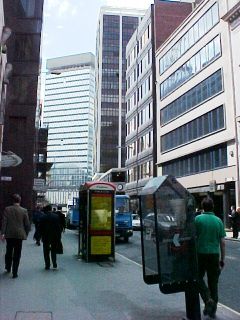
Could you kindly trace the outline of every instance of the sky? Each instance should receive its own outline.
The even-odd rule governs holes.
[[[108,6],[134,8],[141,9],[147,8],[155,1],[151,0],[44,0],[44,7],[42,47],[43,69],[46,59],[51,58],[87,52],[91,52],[95,54],[95,44],[97,24],[99,12],[101,6]]]

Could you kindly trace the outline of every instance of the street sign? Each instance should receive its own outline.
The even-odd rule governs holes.
[[[40,192],[45,192],[46,190],[45,181],[44,179],[36,178],[34,180],[33,190]]]

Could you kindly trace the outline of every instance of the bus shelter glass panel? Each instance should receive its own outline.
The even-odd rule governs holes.
[[[154,283],[158,281],[162,292],[169,293],[183,291],[191,284],[197,280],[197,266],[195,242],[195,235],[194,222],[195,212],[194,199],[190,193],[172,176],[161,176],[163,177],[154,178],[144,187],[141,194],[142,227],[142,242],[144,273],[144,278],[149,279]],[[150,277],[149,268],[149,256],[153,255],[157,262],[157,271],[154,277]],[[148,213],[146,209],[149,206],[144,202],[148,201],[148,196],[152,196],[152,205],[153,211]]]
[[[141,197],[140,207],[141,217],[143,221],[141,231],[142,229],[142,247],[143,265],[143,269],[144,281],[149,284],[159,283],[158,272],[158,263],[156,245],[155,217],[154,210],[154,194],[148,194]]]

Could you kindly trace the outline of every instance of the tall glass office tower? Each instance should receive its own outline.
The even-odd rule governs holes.
[[[136,29],[141,18],[145,12],[144,10],[104,7],[102,7],[100,13],[97,32],[96,55],[96,101],[95,128],[96,148],[94,154],[94,172],[104,172],[113,167],[125,167],[125,135],[126,137],[125,122],[126,106],[125,102],[126,82],[126,54],[126,46],[133,33]]]
[[[82,54],[74,55],[47,60],[47,69],[49,74],[46,74],[43,124],[48,126],[48,140],[47,161],[53,163],[48,181],[48,191],[46,197],[51,203],[60,204],[66,204],[73,196],[77,194],[79,186],[85,182],[91,180],[93,167],[93,158],[94,110],[95,70],[94,72],[95,56],[91,53],[84,53]]]

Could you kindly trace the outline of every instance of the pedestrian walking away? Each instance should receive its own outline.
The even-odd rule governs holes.
[[[226,235],[223,224],[220,218],[216,217],[213,211],[214,207],[213,200],[209,197],[205,197],[202,201],[201,205],[203,210],[203,213],[195,217],[196,234],[199,278],[199,290],[201,297],[205,304],[205,307],[203,311],[204,314],[214,318],[217,310],[218,296],[218,281],[221,270],[224,266],[225,252],[225,237]],[[205,273],[207,276],[208,287],[204,280]]]
[[[230,215],[232,226],[233,235],[232,237],[236,239],[238,239],[239,232],[240,228],[240,207],[236,208],[238,209],[236,211],[234,206],[231,206],[231,211]]]
[[[66,224],[66,222],[65,215],[62,213],[60,205],[59,207],[58,205],[57,210],[54,208],[56,210],[53,210],[53,213],[56,213],[58,215],[59,219],[60,225],[62,232],[65,232]]]
[[[56,269],[57,267],[57,254],[58,248],[61,243],[61,228],[59,219],[58,215],[52,212],[52,205],[48,205],[43,208],[44,215],[41,218],[39,227],[40,235],[43,245],[43,252],[45,264],[45,269],[49,271],[51,264],[51,262],[52,261],[53,268]],[[51,254],[51,260],[50,262],[50,256]]]
[[[35,210],[33,212],[32,216],[32,220],[35,226],[35,231],[33,237],[33,238],[36,242],[36,245],[40,246],[40,234],[39,227],[41,218],[43,215],[44,214],[41,209],[40,206],[37,206]]]
[[[13,205],[6,207],[3,214],[3,217],[1,233],[2,240],[6,240],[5,268],[7,273],[10,273],[12,269],[12,274],[13,278],[18,278],[18,270],[21,256],[22,246],[22,240],[26,240],[30,229],[30,224],[27,209],[20,206],[21,198],[18,194],[12,195]]]

